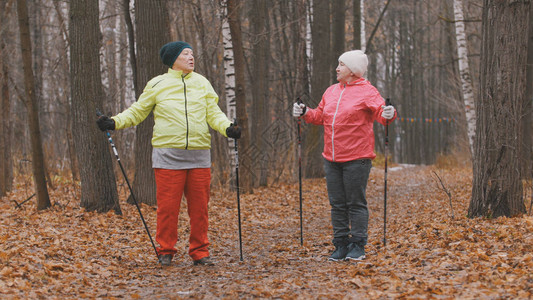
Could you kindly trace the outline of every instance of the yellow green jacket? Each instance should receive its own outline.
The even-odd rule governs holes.
[[[184,75],[182,71],[169,69],[167,73],[156,77],[149,81],[139,99],[126,110],[111,118],[115,121],[115,129],[121,129],[137,125],[142,122],[153,110],[155,124],[153,129],[152,146],[156,148],[173,148],[194,150],[199,149],[209,149],[211,145],[211,138],[208,126],[227,137],[225,130],[232,123],[221,110],[218,105],[218,96],[208,80],[203,76],[194,72]]]

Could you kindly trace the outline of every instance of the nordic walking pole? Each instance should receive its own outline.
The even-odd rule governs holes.
[[[385,248],[386,244],[386,227],[387,221],[386,223],[387,217],[387,173],[388,151],[388,126],[389,120],[386,120],[385,131],[386,131],[385,140],[385,154],[384,185],[384,218],[383,245]],[[392,105],[391,104],[390,100],[388,97],[386,100],[386,106]]]
[[[237,139],[234,139],[235,161],[235,165],[236,185],[237,199],[238,217],[238,221],[239,241],[240,257],[240,261],[243,261],[242,240],[241,219],[240,199],[239,178],[238,172],[239,168],[238,149],[238,144]],[[234,119],[234,123],[233,121],[234,126],[237,126],[237,119]]]
[[[301,246],[303,246],[303,210],[302,189],[302,176],[301,155],[301,117],[302,116],[298,117],[298,154],[299,176],[299,206],[300,212],[299,210],[300,216],[300,238]],[[301,100],[298,96],[297,101],[297,103],[300,104],[303,102]]]
[[[133,199],[134,203],[136,206],[141,219],[144,226],[149,237],[154,250],[158,259],[160,262],[160,258],[153,240],[148,227],[143,216],[140,208],[137,201],[136,200],[134,193],[122,164],[120,159],[116,148],[109,132],[106,129],[105,133],[112,148],[114,154],[117,160],[123,175],[130,191],[132,199]],[[96,113],[98,117],[102,116],[102,114],[97,108]]]

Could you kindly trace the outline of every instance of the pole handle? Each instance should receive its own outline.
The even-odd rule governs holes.
[[[386,120],[386,142],[388,142],[388,130],[389,120]],[[390,98],[386,98],[385,101],[385,105],[388,106],[392,105]]]

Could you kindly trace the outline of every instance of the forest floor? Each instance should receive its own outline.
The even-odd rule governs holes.
[[[213,189],[210,205],[210,251],[217,263],[214,267],[194,266],[187,254],[189,226],[184,200],[180,214],[178,252],[171,266],[162,268],[158,262],[135,206],[125,203],[126,190],[120,186],[122,214],[87,212],[79,207],[79,186],[58,180],[55,190],[50,191],[53,207],[37,212],[33,200],[16,209],[13,199],[20,203],[32,193],[24,181],[16,183],[16,190],[0,200],[0,298],[15,299],[78,299],[82,298],[201,299],[271,298],[284,299],[421,299],[531,299],[533,295],[533,217],[485,219],[468,219],[466,213],[470,199],[472,175],[470,168],[393,165],[388,171],[387,228],[387,245],[383,247],[383,168],[373,167],[367,190],[370,211],[369,242],[366,248],[367,258],[361,262],[328,262],[327,258],[332,251],[329,206],[324,179],[303,180],[303,229],[304,245],[300,246],[300,229],[298,183],[258,189],[251,195],[241,195],[243,262],[239,258],[239,246],[236,195],[227,189]],[[155,234],[155,208],[143,204],[142,211],[154,238]],[[436,172],[451,194],[451,203],[445,192],[437,187]]]

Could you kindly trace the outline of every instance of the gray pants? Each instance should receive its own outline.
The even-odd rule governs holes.
[[[366,188],[372,164],[371,159],[361,159],[352,161],[340,163],[324,160],[324,166],[326,174],[327,187],[331,208],[331,217],[333,229],[333,242],[335,245],[350,242],[355,242],[363,246],[367,243],[368,220],[369,216],[366,198]]]

